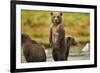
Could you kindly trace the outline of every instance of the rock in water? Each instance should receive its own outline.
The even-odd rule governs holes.
[[[90,44],[88,42],[81,51],[84,52],[86,52],[90,50]]]

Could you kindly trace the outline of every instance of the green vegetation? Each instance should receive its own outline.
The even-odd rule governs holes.
[[[49,45],[49,39],[48,41],[49,37],[50,19],[50,12],[38,11],[33,11],[29,10],[31,11],[27,10],[23,10],[21,11],[22,23],[22,32],[24,32],[31,36],[32,38],[33,39],[40,43],[41,43],[48,47]],[[85,44],[85,43],[90,41],[90,14],[88,13],[80,13],[70,12],[67,12],[63,13],[63,23],[66,34],[67,35],[71,35],[75,37],[77,41],[81,44]]]

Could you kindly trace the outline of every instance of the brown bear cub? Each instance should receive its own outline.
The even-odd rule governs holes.
[[[21,44],[23,51],[25,57],[27,62],[45,62],[46,60],[46,56],[45,52],[44,47],[43,47],[34,40],[31,39],[27,34],[23,33],[21,35]]]
[[[53,49],[52,54],[54,61],[64,61],[65,59],[65,33],[62,22],[62,13],[60,12],[53,12],[55,13],[51,13],[51,21],[50,34],[49,40],[50,44]]]
[[[65,53],[65,59],[68,60],[69,52],[70,51],[70,47],[73,46],[77,45],[77,43],[74,37],[70,36],[66,36],[65,39],[65,48],[66,46]]]

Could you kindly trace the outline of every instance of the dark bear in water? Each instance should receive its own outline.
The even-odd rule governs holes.
[[[68,59],[70,48],[71,46],[75,46],[77,43],[74,37],[73,37],[69,35],[70,36],[66,36],[65,39],[65,49],[66,47],[65,52],[65,60],[69,60]]]
[[[27,62],[45,62],[46,60],[46,56],[45,52],[44,47],[43,47],[34,40],[31,39],[27,34],[23,33],[21,35],[21,43],[23,51],[23,53],[25,57]]]

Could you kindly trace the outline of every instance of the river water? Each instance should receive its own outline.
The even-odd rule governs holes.
[[[90,58],[90,56],[89,51],[85,51],[87,52],[73,52],[75,53],[71,52],[70,53],[68,59],[68,61],[81,60],[89,60]],[[54,61],[52,57],[52,50],[50,49],[46,49],[45,51],[47,58],[47,62],[49,62]],[[21,57],[22,55],[21,60],[22,63],[26,63],[25,56],[24,58],[23,51]]]

